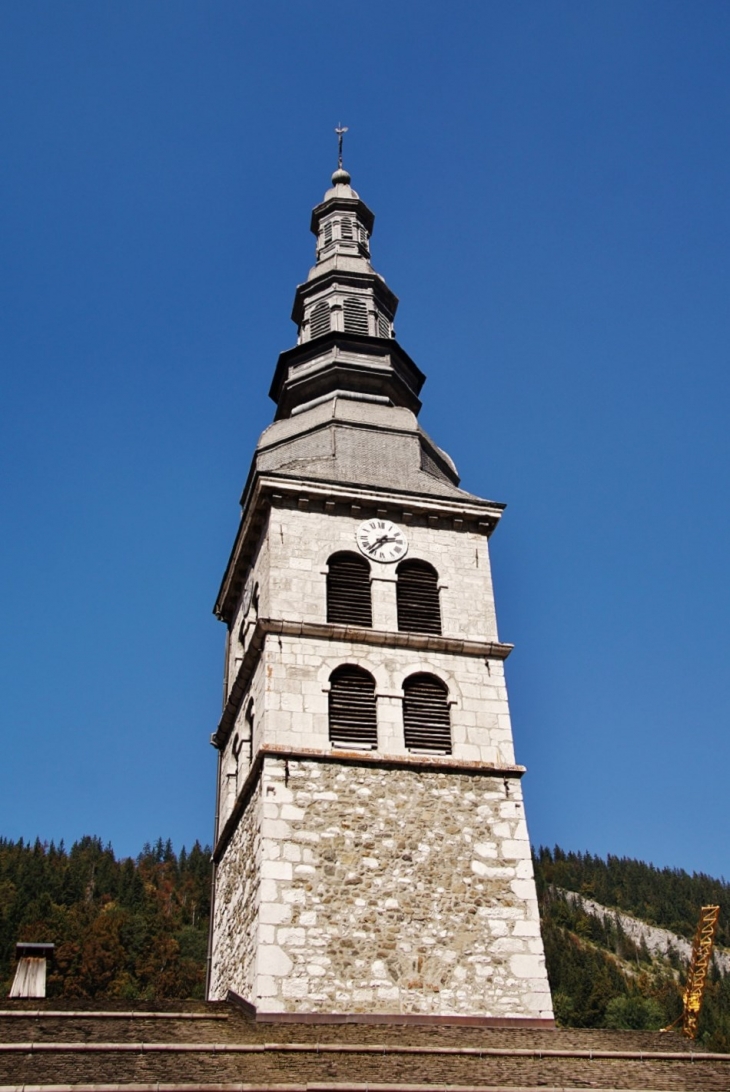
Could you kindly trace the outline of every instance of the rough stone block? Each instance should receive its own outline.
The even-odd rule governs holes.
[[[292,863],[283,861],[263,861],[261,864],[261,875],[263,879],[286,880],[291,880],[292,876]]]
[[[291,922],[292,910],[291,905],[276,903],[262,903],[259,910],[260,921],[265,924],[278,925]]]
[[[261,944],[258,949],[257,960],[259,979],[263,974],[275,977],[280,977],[289,975],[293,967],[293,962],[282,948],[275,944]]]

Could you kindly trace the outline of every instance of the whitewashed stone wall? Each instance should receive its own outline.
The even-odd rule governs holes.
[[[334,669],[344,663],[361,664],[375,677],[378,724],[378,754],[407,755],[404,742],[402,697],[404,679],[420,671],[432,672],[445,682],[449,690],[454,758],[499,764],[515,763],[503,663],[495,660],[488,665],[481,658],[365,645],[352,642],[268,636],[263,657],[265,728],[265,741],[283,746],[329,749],[328,701],[329,679]]]
[[[227,819],[249,767],[249,744],[242,745],[237,758],[233,753],[236,739],[245,740],[248,729],[245,719],[249,703],[253,697],[254,723],[253,753],[263,742],[290,748],[330,750],[328,704],[329,680],[334,669],[347,662],[365,666],[376,679],[376,702],[378,725],[378,755],[406,756],[403,721],[403,681],[410,675],[424,670],[444,680],[449,690],[453,758],[499,765],[512,765],[515,761],[503,661],[477,658],[443,653],[419,653],[409,649],[390,649],[350,642],[268,635],[263,653],[254,673],[223,753],[221,765],[220,828]]]
[[[250,579],[260,586],[260,616],[297,621],[322,622],[326,620],[326,574],[328,557],[341,550],[357,551],[355,532],[366,513],[356,517],[284,506],[271,509],[265,541],[250,571]],[[465,639],[497,641],[497,632],[487,539],[484,535],[468,531],[455,531],[452,526],[430,526],[424,516],[404,526],[409,539],[408,557],[430,562],[439,574],[443,635]],[[374,629],[397,631],[395,591],[396,566],[371,561]],[[243,655],[239,639],[243,618],[240,606],[231,630],[229,681],[233,682],[235,661]]]
[[[260,882],[257,911],[248,921],[256,933],[256,970],[251,990],[250,942],[218,963],[211,997],[222,997],[228,987],[250,999],[262,1011],[416,1013],[532,1017],[552,1017],[527,833],[518,782],[474,775],[406,769],[383,769],[266,758],[262,774],[262,795],[250,805],[245,825],[249,839],[255,827],[260,832]],[[219,865],[219,886],[227,895],[224,908],[216,906],[216,947],[234,935],[237,903],[251,897],[250,856],[237,833]],[[260,806],[260,819],[251,817]]]

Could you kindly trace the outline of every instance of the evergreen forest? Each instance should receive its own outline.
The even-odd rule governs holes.
[[[98,838],[86,837],[71,846],[0,839],[0,990],[6,998],[13,980],[15,941],[52,941],[56,946],[48,977],[48,995],[66,1003],[113,1003],[200,999],[204,994],[211,878],[210,847],[197,844],[176,854],[169,840],[146,845],[136,859],[119,859]],[[627,936],[617,916],[591,914],[571,893],[671,931],[692,942],[701,905],[718,904],[721,910],[716,943],[730,949],[730,884],[705,875],[655,867],[636,860],[569,852],[539,848],[534,861],[548,971],[558,1023],[569,1026],[659,1029],[680,1016],[686,963],[674,950],[660,956]],[[714,966],[708,983],[700,1024],[700,1040],[707,1049],[730,1052],[730,977]]]
[[[104,847],[98,838],[84,837],[67,851],[63,845],[15,842],[0,838],[0,989],[7,998],[11,984],[16,940],[54,942],[54,957],[48,969],[47,995],[84,1001],[203,998],[204,991],[211,875],[211,850],[196,843],[189,852],[183,848],[177,856],[168,840],[145,845],[138,857],[117,860],[110,846]]]

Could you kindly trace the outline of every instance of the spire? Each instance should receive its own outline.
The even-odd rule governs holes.
[[[338,166],[332,177],[332,185],[335,187],[342,185],[348,186],[351,180],[351,176],[343,167],[343,138],[345,133],[348,132],[348,127],[340,125],[334,130],[338,137]],[[354,197],[358,196],[353,191]]]
[[[343,127],[341,124],[334,130],[338,137],[338,170],[343,171],[343,138],[345,133],[348,132],[348,127]]]
[[[370,240],[374,223],[374,215],[352,187],[350,174],[343,166],[343,137],[349,128],[340,124],[335,130],[338,140],[338,164],[322,202],[313,210],[310,228],[316,238],[316,263],[309,273],[306,284],[298,287],[292,317],[299,327],[299,344],[333,330],[339,330],[374,337],[394,337],[393,322],[398,301],[372,266],[370,260]],[[332,282],[336,272],[337,283]]]
[[[310,227],[316,238],[316,260],[305,282],[297,287],[291,318],[298,327],[297,347],[281,355],[270,394],[278,405],[277,417],[288,416],[331,392],[346,391],[349,397],[380,400],[419,411],[418,393],[424,377],[395,341],[394,319],[399,300],[370,263],[370,242],[375,216],[351,185],[351,177],[342,164],[342,140],[347,128],[340,125],[335,131],[338,137],[338,166],[321,203],[313,209]]]

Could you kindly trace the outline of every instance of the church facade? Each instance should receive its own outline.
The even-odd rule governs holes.
[[[503,666],[512,647],[499,641],[487,544],[504,507],[461,490],[455,465],[417,423],[423,375],[396,340],[393,326],[398,300],[369,262],[373,217],[340,165],[310,224],[316,239],[316,263],[296,293],[292,316],[299,330],[297,345],[279,357],[271,389],[277,416],[259,440],[242,500],[242,520],[215,607],[227,627],[225,703],[213,741],[219,753],[214,892],[208,994],[220,1001],[231,991],[263,1013],[376,1014],[552,1021],[521,783],[524,770],[515,760]]]

